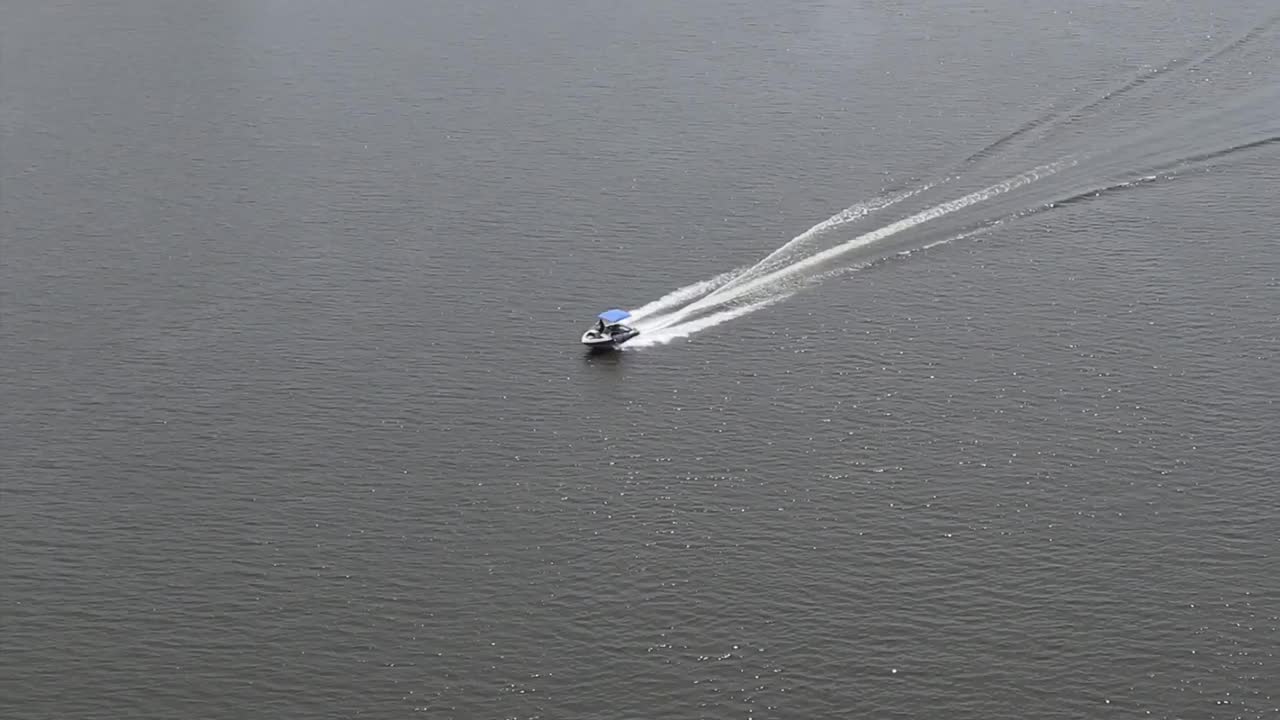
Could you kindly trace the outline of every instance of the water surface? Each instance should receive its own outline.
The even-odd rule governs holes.
[[[1280,17],[1271,1],[892,3],[449,3],[9,2],[0,36],[1,468],[0,714],[10,717],[818,718],[1270,717],[1280,705],[1280,491],[1277,486],[1280,131]],[[774,258],[750,293],[725,294],[615,357],[586,357],[575,340],[599,309],[643,306],[685,287],[747,268],[840,211],[899,192],[911,198],[815,233]],[[786,295],[786,299],[720,324],[695,321]],[[1008,189],[1008,180],[1057,162],[1053,172]]]

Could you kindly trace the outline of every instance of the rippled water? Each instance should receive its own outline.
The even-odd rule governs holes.
[[[9,3],[0,26],[0,430],[0,717],[334,717],[545,718],[1086,717],[1265,718],[1280,713],[1279,409],[1280,19],[1273,2],[701,3],[151,3],[118,0],[94,3]],[[727,288],[622,354],[585,356],[576,336],[606,306],[640,307],[693,285],[679,305]],[[885,194],[911,196],[874,212],[849,211]]]

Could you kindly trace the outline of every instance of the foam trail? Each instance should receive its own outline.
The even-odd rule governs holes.
[[[652,331],[645,331],[641,325],[642,334],[624,346],[628,349],[664,344],[730,321],[791,297],[791,292],[769,298],[752,304],[741,306],[718,312],[703,318],[670,326],[664,326]]]
[[[719,294],[779,264],[779,258],[785,257],[788,253],[825,232],[860,219],[874,212],[888,207],[926,191],[935,185],[931,183],[917,188],[889,195],[883,195],[872,200],[852,205],[822,222],[815,225],[778,248],[754,265],[730,279],[710,294]]]
[[[734,287],[731,292],[714,292],[692,303],[664,318],[667,326],[674,325],[690,315],[713,306],[766,290],[771,285],[832,260],[855,249],[867,246],[901,232],[1026,185],[1056,172],[1074,161],[1061,161],[1039,167],[959,198],[939,205],[860,236]]]
[[[632,318],[637,321],[662,314],[706,295],[718,294],[735,285],[783,264],[785,255],[825,232],[845,224],[856,221],[872,213],[903,201],[930,189],[936,184],[930,183],[916,188],[892,194],[884,194],[871,200],[855,204],[810,228],[775,250],[752,266],[724,273],[713,278],[683,287],[637,309],[632,312]],[[661,328],[673,323],[668,322],[656,324]]]
[[[632,318],[637,321],[646,317],[657,314],[664,310],[675,308],[700,297],[734,278],[741,271],[729,271],[707,280],[702,281],[683,287],[672,292],[631,312]]]

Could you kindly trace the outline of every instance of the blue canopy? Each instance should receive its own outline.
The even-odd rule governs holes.
[[[611,309],[604,312],[600,313],[598,317],[608,323],[618,323],[630,317],[630,313],[624,310],[618,309]]]

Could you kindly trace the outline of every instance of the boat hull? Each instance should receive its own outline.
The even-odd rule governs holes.
[[[624,343],[632,339],[640,334],[638,330],[632,329],[608,336],[600,336],[591,331],[584,334],[581,340],[582,344],[593,351],[599,352],[619,350]]]

